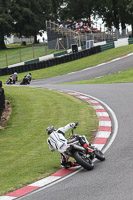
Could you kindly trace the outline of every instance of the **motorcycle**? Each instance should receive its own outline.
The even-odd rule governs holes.
[[[30,79],[29,79],[25,76],[20,83],[20,85],[25,85],[30,84]]]
[[[15,84],[14,79],[13,81],[13,77],[9,77],[7,81],[5,82],[8,84]]]
[[[74,132],[74,128],[77,128],[75,127],[71,129],[72,133],[69,137],[68,140],[68,144],[69,146],[66,151],[65,154],[69,156],[69,157],[73,157],[79,165],[80,165],[84,168],[88,170],[92,170],[94,167],[94,163],[91,161],[95,158],[96,158],[101,161],[104,161],[105,159],[105,157],[103,153],[95,147],[93,145],[89,145],[89,148],[88,146],[86,150],[84,147],[82,147],[80,143],[77,139],[77,133],[75,136]],[[75,142],[72,142],[73,141]]]

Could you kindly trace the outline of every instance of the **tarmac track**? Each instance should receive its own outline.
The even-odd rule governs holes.
[[[90,200],[88,199],[97,200],[126,200],[132,200],[133,198],[133,132],[133,83],[111,84],[89,85],[49,85],[49,83],[57,83],[61,82],[66,81],[68,75],[64,75],[59,77],[48,79],[31,82],[31,86],[36,87],[48,88],[57,89],[68,89],[76,91],[90,95],[95,97],[101,100],[107,104],[114,111],[117,118],[119,127],[117,136],[115,140],[111,146],[105,154],[106,158],[106,162],[96,162],[94,170],[90,171],[82,170],[78,173],[64,180],[49,187],[39,190],[19,199],[30,200],[71,200]],[[133,56],[128,56],[130,57],[101,66],[98,68],[94,68],[95,71],[87,70],[82,71],[81,79],[86,79],[87,76],[91,78],[91,72],[93,71],[95,74],[95,76],[99,76],[99,69],[103,75],[108,73],[108,71],[113,74],[115,69],[119,69],[116,71],[122,71],[125,67],[130,68],[133,62]],[[80,80],[81,72],[76,78],[75,75],[77,73],[72,73],[70,79],[74,81],[75,79]],[[92,74],[93,79],[93,73]]]
[[[104,64],[100,66],[96,66],[82,70],[82,71],[73,72],[65,75],[59,76],[54,77],[45,79],[43,80],[38,80],[31,84],[34,85],[34,83],[37,87],[37,85],[48,84],[56,84],[60,83],[76,81],[81,80],[91,79],[107,75],[118,72],[128,69],[133,67],[133,55],[131,54],[132,55],[128,54],[131,55],[126,57],[121,58],[117,58],[120,60],[113,60],[113,62],[104,63]]]

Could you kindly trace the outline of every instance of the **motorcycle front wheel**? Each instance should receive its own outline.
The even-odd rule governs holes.
[[[103,153],[101,152],[103,151],[97,150],[95,152],[95,156],[98,160],[103,161],[105,160],[105,157]]]
[[[73,156],[79,165],[80,165],[84,168],[88,170],[92,170],[94,168],[94,164],[92,162],[90,158],[89,158],[85,156],[87,155],[82,152],[75,151],[73,154]]]

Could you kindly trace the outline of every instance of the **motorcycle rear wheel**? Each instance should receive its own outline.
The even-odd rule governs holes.
[[[80,165],[84,168],[88,170],[92,170],[94,168],[94,164],[92,163],[91,159],[85,157],[84,153],[82,152],[75,151],[73,154],[73,156],[79,165]]]
[[[95,156],[98,160],[103,161],[105,160],[105,157],[103,153],[101,152],[103,151],[97,150],[95,152]]]

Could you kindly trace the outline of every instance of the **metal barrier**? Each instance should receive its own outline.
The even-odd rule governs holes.
[[[129,38],[128,40],[128,44],[133,44],[133,38]]]
[[[115,48],[114,41],[108,41],[107,44],[103,45],[101,45],[101,51],[109,50],[110,49]]]

